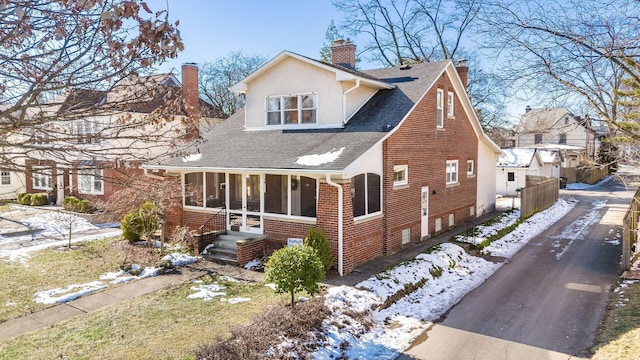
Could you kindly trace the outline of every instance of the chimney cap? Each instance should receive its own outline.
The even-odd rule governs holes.
[[[456,66],[459,67],[467,67],[466,60],[467,59],[459,59]]]

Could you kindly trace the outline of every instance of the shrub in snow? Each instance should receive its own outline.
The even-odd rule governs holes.
[[[132,211],[124,216],[121,221],[121,227],[123,231],[123,238],[127,240],[131,243],[136,242],[140,240],[140,235],[135,229],[133,224],[136,216],[136,211]]]
[[[304,245],[309,246],[316,250],[318,256],[324,265],[325,273],[329,271],[333,262],[333,257],[326,234],[323,230],[312,227],[308,230],[306,237],[304,239]]]
[[[322,262],[314,249],[308,246],[303,245],[301,246],[291,246],[279,249],[272,254],[265,266],[265,281],[276,284],[276,293],[290,293],[291,297],[291,307],[294,308],[294,296],[296,292],[305,291],[310,295],[319,294],[320,288],[318,283],[324,280],[325,276],[325,270]]]
[[[82,200],[73,196],[68,196],[63,199],[62,205],[64,209],[69,211],[83,213],[90,213],[94,211],[94,207],[91,205],[89,200]]]
[[[125,215],[120,223],[123,230],[123,237],[131,242],[137,241],[144,237],[149,241],[151,240],[151,236],[155,231],[159,229],[161,220],[161,215],[157,207],[152,202],[146,202],[137,209]]]
[[[18,194],[17,195],[17,203],[19,204],[26,205],[30,205],[31,201],[31,194],[25,193],[20,193]]]
[[[48,197],[47,193],[39,193],[35,194],[31,194],[30,205],[35,206],[39,206],[46,205],[47,203],[47,197]]]

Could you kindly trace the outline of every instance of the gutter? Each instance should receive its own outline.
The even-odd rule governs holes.
[[[343,189],[341,185],[332,181],[330,175],[331,174],[326,173],[325,177],[327,184],[336,187],[338,190],[338,272],[340,276],[344,276],[343,269]]]
[[[344,92],[343,93],[343,101],[342,106],[343,114],[342,125],[346,124],[346,115],[347,117],[346,110],[347,112],[346,105],[346,98],[347,94],[356,89],[360,87],[360,79],[356,79],[356,84],[352,87]]]
[[[144,167],[144,175],[151,178],[159,180],[164,180],[165,178],[161,176],[157,175],[151,174],[148,172],[148,168]]]

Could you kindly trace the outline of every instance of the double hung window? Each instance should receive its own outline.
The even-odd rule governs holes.
[[[301,94],[299,95],[275,96],[267,98],[266,110],[267,112],[267,126],[278,125],[286,125],[313,124],[317,123],[317,107],[315,94]]]
[[[446,183],[447,185],[451,184],[455,184],[458,183],[458,160],[451,160],[446,162]]]

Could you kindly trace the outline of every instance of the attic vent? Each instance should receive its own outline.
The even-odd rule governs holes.
[[[411,66],[406,64],[404,65],[402,65],[398,68],[401,70],[407,70],[411,68]]]

